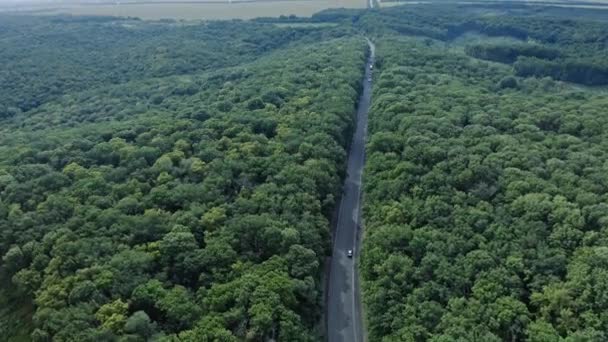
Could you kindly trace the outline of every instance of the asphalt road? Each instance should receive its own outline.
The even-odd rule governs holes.
[[[365,160],[365,143],[367,127],[367,118],[371,100],[371,73],[369,65],[373,63],[375,46],[368,40],[371,52],[365,67],[365,78],[363,84],[363,91],[359,100],[357,111],[357,126],[354,134],[349,153],[347,171],[335,232],[333,250],[330,268],[327,301],[327,318],[328,338],[329,342],[363,342],[363,330],[360,307],[360,300],[356,262],[359,250],[361,184],[362,173]],[[353,259],[347,256],[347,250],[353,250],[354,254]]]

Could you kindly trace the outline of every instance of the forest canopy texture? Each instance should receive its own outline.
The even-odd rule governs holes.
[[[354,125],[353,116],[367,46],[363,38],[313,31],[294,31],[261,24],[215,23],[198,27],[168,27],[136,22],[76,22],[46,23],[55,31],[69,31],[44,44],[73,44],[64,35],[89,35],[90,40],[118,39],[113,45],[141,41],[132,49],[99,51],[109,60],[133,53],[133,60],[126,58],[129,79],[116,79],[86,65],[74,64],[74,84],[53,80],[67,75],[50,71],[48,79],[23,79],[21,97],[45,102],[33,108],[19,106],[15,115],[3,121],[0,136],[0,247],[6,295],[31,299],[33,310],[31,338],[38,341],[142,341],[147,339],[193,341],[273,340],[316,341],[315,327],[320,319],[321,266],[330,246],[329,221],[339,191],[347,142]],[[58,82],[62,87],[43,95],[44,82]],[[15,318],[3,321],[3,332],[18,329]],[[156,54],[138,63],[137,50],[150,51]],[[85,53],[59,47],[53,53],[69,55]],[[193,37],[176,47],[174,37]],[[39,26],[27,27],[35,37]],[[189,68],[175,66],[183,61]]]
[[[365,232],[361,270],[370,341],[605,341],[608,337],[607,294],[608,272],[607,205],[608,97],[603,89],[582,88],[554,81],[567,78],[562,73],[553,79],[521,77],[521,64],[546,63],[568,68],[568,59],[576,59],[577,53],[565,43],[589,47],[577,54],[588,61],[606,54],[606,35],[591,35],[597,23],[567,22],[526,18],[527,25],[515,18],[493,19],[494,31],[485,31],[493,37],[460,37],[454,40],[381,35],[377,41],[378,63],[370,120],[365,177]],[[550,40],[544,40],[545,30],[561,30]],[[536,37],[536,41],[523,40],[515,36]],[[591,71],[587,80],[602,76]],[[532,74],[550,75],[541,69]],[[479,59],[502,62],[489,64]]]
[[[510,5],[456,6],[428,4],[376,10],[328,10],[307,18],[264,18],[247,22],[146,22],[130,18],[0,16],[0,202],[0,336],[26,341],[317,341],[323,339],[323,266],[331,245],[331,220],[339,198],[368,49],[364,36],[375,41],[377,54],[364,179],[364,236],[359,265],[369,341],[603,341],[608,340],[608,167],[608,95],[608,16],[596,11]]]

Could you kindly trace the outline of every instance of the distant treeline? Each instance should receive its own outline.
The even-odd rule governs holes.
[[[551,60],[557,58],[560,54],[558,50],[537,45],[527,44],[474,44],[466,47],[466,53],[474,57],[498,62],[505,63],[513,63],[517,60],[519,56],[536,57],[542,59],[547,59]]]
[[[489,44],[481,44],[472,46],[467,49],[468,54],[478,58],[505,63],[514,63],[519,76],[551,77],[555,79],[589,85],[608,85],[607,69],[608,51],[608,25],[598,21],[565,19],[548,16],[533,16],[541,9],[502,4],[481,6],[485,10],[490,11],[498,9],[502,11],[513,11],[522,15],[486,16],[471,15],[471,7],[449,6],[412,5],[371,11],[355,10],[329,10],[321,12],[309,19],[316,22],[325,21],[346,23],[352,22],[354,26],[373,36],[379,37],[391,34],[427,37],[433,39],[449,42],[469,32],[474,32],[493,37],[510,37],[521,41],[521,43]]]
[[[608,66],[605,62],[601,64],[594,61],[580,60],[570,59],[572,60],[563,60],[549,61],[538,58],[530,57],[520,57],[514,65],[517,75],[526,77],[533,76],[540,77],[549,76],[557,80],[565,81],[589,85],[604,85],[608,84]]]
[[[560,51],[554,48],[545,47],[540,45],[519,43],[491,44],[482,43],[467,46],[465,50],[468,55],[478,58],[497,62],[513,64],[518,76],[527,77],[533,76],[538,77],[551,76],[553,79],[589,85],[599,85],[608,84],[608,65],[603,61],[598,61],[586,59],[568,58],[560,58]]]

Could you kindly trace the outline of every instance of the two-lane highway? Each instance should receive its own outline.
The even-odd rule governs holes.
[[[370,67],[374,61],[375,48],[372,42],[368,40],[370,54],[365,67],[365,76],[363,84],[363,90],[358,104],[356,121],[357,125],[350,148],[347,169],[347,177],[345,181],[334,238],[333,250],[330,268],[327,302],[327,318],[328,338],[329,342],[363,342],[363,329],[361,316],[358,277],[356,269],[356,262],[359,251],[361,181],[365,158],[365,143],[367,127],[367,118],[371,100],[372,71]],[[351,259],[348,255],[348,250],[352,250],[354,254]]]

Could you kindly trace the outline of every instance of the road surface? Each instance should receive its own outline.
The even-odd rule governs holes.
[[[363,342],[363,330],[361,317],[358,278],[355,266],[359,250],[361,180],[365,157],[365,142],[367,126],[367,117],[371,100],[371,71],[369,67],[374,61],[374,44],[368,41],[371,53],[365,67],[365,78],[363,84],[363,91],[359,100],[357,111],[357,125],[351,145],[348,159],[347,174],[343,190],[335,232],[329,278],[327,302],[327,318],[328,338],[329,342]],[[354,254],[353,259],[347,256],[348,250],[353,250]]]

